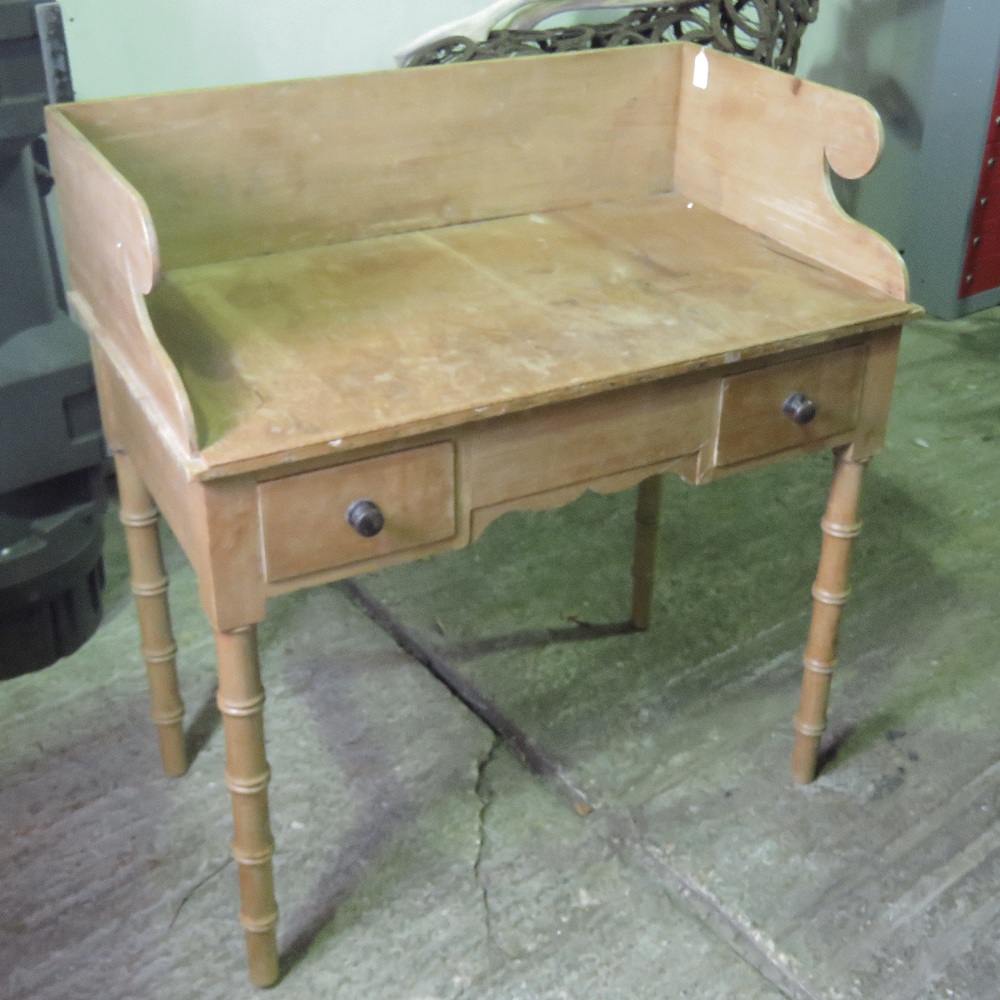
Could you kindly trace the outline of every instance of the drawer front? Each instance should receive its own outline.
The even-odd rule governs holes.
[[[723,380],[716,464],[722,466],[789,449],[816,444],[852,429],[857,419],[867,351],[861,346],[732,376]],[[806,423],[798,423],[783,411],[784,403],[796,392],[815,405],[815,416]]]
[[[442,443],[263,483],[258,487],[266,580],[274,582],[364,561],[450,538],[455,532],[455,468],[453,444]],[[385,524],[373,537],[365,537],[348,524],[347,511],[359,500],[377,505]]]
[[[718,384],[710,380],[697,383],[643,385],[511,416],[487,425],[476,432],[467,461],[472,506],[481,508],[697,453],[713,442],[718,396]]]

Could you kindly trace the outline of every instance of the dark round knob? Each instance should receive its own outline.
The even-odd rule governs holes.
[[[797,424],[804,425],[813,420],[817,414],[817,404],[801,393],[795,392],[786,399],[782,407],[782,412]]]
[[[385,524],[384,515],[378,506],[372,501],[365,499],[358,500],[351,504],[346,513],[347,522],[361,536],[367,538],[373,537],[381,532]]]

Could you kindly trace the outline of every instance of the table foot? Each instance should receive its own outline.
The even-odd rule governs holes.
[[[804,657],[804,670],[799,708],[794,720],[795,738],[792,761],[793,780],[797,783],[809,783],[816,775],[820,739],[825,728],[831,677],[835,666],[839,625],[843,606],[849,597],[847,582],[853,540],[859,535],[861,527],[856,518],[864,463],[849,459],[844,449],[836,453],[834,475],[825,515],[822,521],[823,541],[816,579],[812,589],[813,607],[810,629]]]
[[[660,474],[645,479],[639,484],[635,518],[635,536],[632,572],[633,584],[631,622],[637,630],[647,630],[651,622],[653,593],[655,582],[656,556],[659,531],[663,478]]]
[[[182,776],[188,768],[183,729],[184,708],[180,693],[176,664],[177,648],[172,631],[167,593],[168,579],[163,559],[158,530],[158,513],[152,498],[127,455],[117,452],[115,460],[120,501],[120,517],[124,527],[129,558],[132,590],[136,601],[140,630],[142,655],[146,665],[151,699],[151,716],[156,725],[164,771],[171,776]]]
[[[264,746],[263,717],[264,690],[261,682],[257,648],[256,627],[216,633],[219,679],[218,704],[223,720],[226,749],[226,779],[231,795],[234,830],[233,855],[238,864],[241,904],[240,921],[245,931],[250,978],[256,986],[272,985],[279,976],[276,936],[278,914],[274,893],[272,863],[274,844],[270,826],[267,788],[271,777]]]

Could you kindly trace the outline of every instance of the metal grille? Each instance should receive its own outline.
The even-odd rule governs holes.
[[[537,30],[494,29],[483,43],[459,35],[442,39],[414,51],[404,65],[418,66],[664,42],[689,41],[713,47],[786,72],[794,72],[802,33],[816,19],[820,0],[675,0],[662,4],[635,8],[622,18],[608,23]]]

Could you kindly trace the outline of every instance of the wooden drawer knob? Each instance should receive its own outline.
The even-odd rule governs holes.
[[[788,396],[782,407],[782,412],[798,425],[806,425],[816,417],[818,408],[815,402],[798,391]]]
[[[381,532],[385,524],[385,518],[379,507],[372,500],[362,499],[352,503],[346,512],[346,518],[350,526],[361,536],[367,538],[373,537]]]

